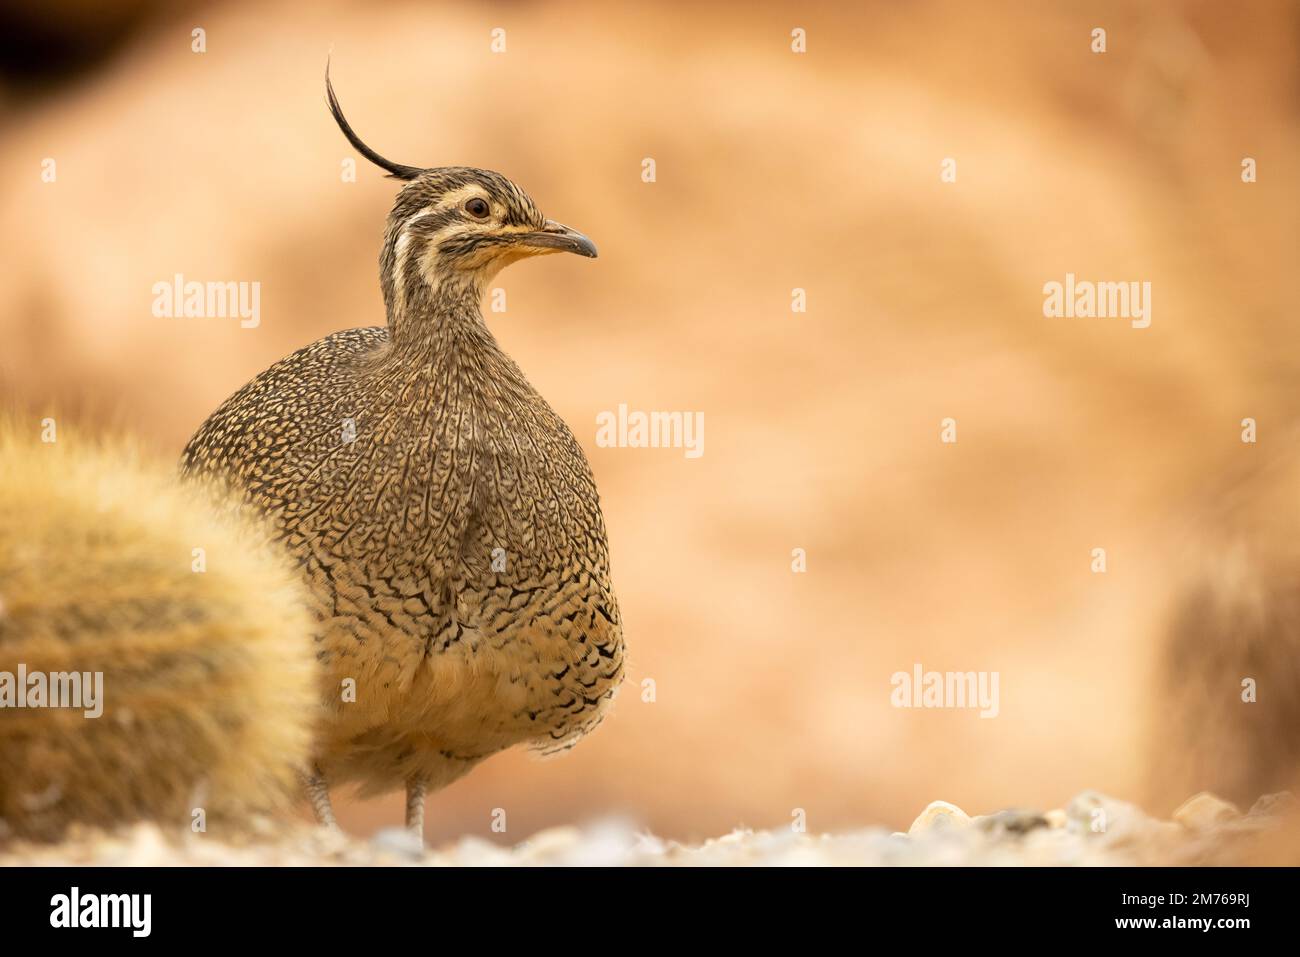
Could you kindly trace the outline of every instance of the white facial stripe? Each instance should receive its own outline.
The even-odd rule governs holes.
[[[406,259],[411,239],[410,227],[424,217],[446,208],[448,204],[444,202],[428,205],[407,218],[395,243],[394,252],[395,267],[394,286],[396,301],[404,302],[404,284]],[[435,250],[439,241],[454,228],[456,224],[451,224],[431,237],[426,249]],[[430,263],[421,263],[421,271],[425,278],[426,282],[433,283],[432,272],[429,268]]]
[[[499,210],[482,187],[476,184],[468,184],[443,195],[439,202],[424,207],[409,217],[403,225],[401,236],[405,237],[409,228],[423,217],[435,213],[458,207],[471,198],[478,197],[488,202],[494,215],[499,214]],[[491,222],[477,223],[453,222],[429,237],[429,246],[435,246],[453,232],[465,232],[467,227],[479,226],[483,228],[490,228]]]
[[[403,224],[401,234],[404,238],[406,236],[410,226],[422,218],[438,211],[442,208],[439,204],[430,204],[408,217]]]
[[[404,276],[405,262],[410,240],[410,233],[404,228],[397,239],[394,248],[394,274],[393,279],[395,300],[398,304],[404,302]]]

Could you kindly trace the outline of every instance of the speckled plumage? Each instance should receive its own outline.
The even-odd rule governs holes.
[[[369,794],[401,786],[435,789],[458,778],[487,756],[524,741],[550,751],[568,746],[599,723],[623,676],[623,641],[596,487],[578,441],[489,333],[478,306],[484,285],[504,264],[526,255],[564,250],[595,254],[586,237],[544,219],[523,191],[498,174],[464,167],[421,171],[399,194],[388,222],[379,264],[389,326],[346,330],[326,337],[276,363],[228,399],[201,427],[183,453],[182,470],[232,479],[300,565],[313,595],[319,657],[325,666],[327,718],[315,761],[325,782],[357,781]],[[478,198],[491,207],[485,220],[472,215]],[[356,702],[345,701],[345,679],[355,679]]]

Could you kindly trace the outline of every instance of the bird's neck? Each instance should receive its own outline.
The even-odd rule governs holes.
[[[440,358],[449,345],[480,332],[491,339],[480,309],[481,290],[475,282],[443,282],[436,287],[420,284],[390,304],[387,317],[390,339],[396,352],[400,352],[403,358],[416,361]]]
[[[409,394],[428,394],[430,402],[441,408],[505,387],[527,385],[516,365],[505,355],[484,320],[480,307],[481,290],[476,283],[445,283],[436,288],[423,286],[406,296],[388,312],[390,346],[383,358],[383,378],[409,386]]]

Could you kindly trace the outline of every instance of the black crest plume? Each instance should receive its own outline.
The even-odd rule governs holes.
[[[345,136],[354,148],[367,160],[386,171],[390,177],[405,180],[413,180],[422,173],[422,169],[395,163],[381,156],[365,144],[354,131],[345,118],[333,89],[329,74],[329,62],[327,59],[326,75],[327,101],[334,119]]]

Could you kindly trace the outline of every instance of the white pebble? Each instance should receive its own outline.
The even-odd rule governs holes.
[[[945,828],[956,828],[965,827],[971,824],[971,818],[959,807],[944,801],[934,801],[926,807],[910,826],[908,833]]]

